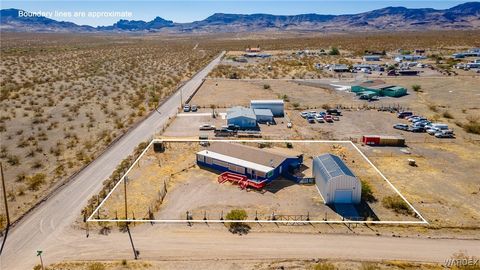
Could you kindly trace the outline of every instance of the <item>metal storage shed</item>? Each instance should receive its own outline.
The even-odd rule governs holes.
[[[257,124],[256,116],[254,113],[253,109],[241,107],[234,107],[227,110],[227,124],[230,125],[235,125],[242,129],[256,128]]]
[[[250,105],[251,109],[270,109],[274,117],[283,117],[284,115],[284,101],[280,99],[281,100],[251,100]]]
[[[315,178],[315,182],[326,204],[336,204],[341,203],[358,204],[361,200],[361,182],[338,156],[330,154],[324,154],[313,158],[313,174]]]
[[[363,55],[363,60],[366,61],[380,61],[380,56],[378,55],[365,55],[364,57]]]
[[[271,110],[269,109],[254,109],[254,114],[255,112],[257,122],[262,123],[273,123],[274,121],[273,114]]]

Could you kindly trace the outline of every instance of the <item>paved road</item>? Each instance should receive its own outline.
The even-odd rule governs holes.
[[[160,131],[167,122],[169,117],[173,117],[177,113],[182,93],[184,102],[201,85],[202,81],[219,62],[224,53],[222,53],[184,85],[164,103],[157,109],[158,113],[152,114],[110,147],[107,151],[82,171],[66,186],[60,190],[23,219],[9,233],[4,251],[0,258],[0,269],[29,269],[36,262],[35,253],[36,249],[46,249],[45,243],[53,237],[58,237],[63,228],[69,226],[78,216],[83,206],[85,206],[89,198],[100,190],[103,180],[110,176],[117,165],[127,156],[132,153],[135,147],[141,142],[146,141],[153,137],[155,133]]]

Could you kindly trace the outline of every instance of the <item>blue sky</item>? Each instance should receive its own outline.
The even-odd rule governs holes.
[[[1,8],[17,8],[34,12],[40,11],[44,12],[67,11],[74,12],[79,11],[83,12],[96,11],[126,11],[131,12],[132,16],[124,19],[144,20],[148,21],[157,16],[177,22],[189,22],[203,19],[216,12],[249,14],[256,13],[266,13],[280,15],[292,15],[306,13],[331,14],[352,14],[390,6],[403,6],[411,8],[427,8],[445,9],[466,2],[462,1],[439,0],[435,1],[411,1],[363,0],[354,1],[350,0],[300,0],[296,1],[278,0],[257,1],[249,0],[238,1],[232,0],[211,0],[207,1],[193,0],[168,1],[164,0],[130,1],[116,1],[112,0],[102,1],[85,0],[81,1],[62,0],[52,1],[24,0],[15,0],[13,1],[1,1]],[[109,17],[97,18],[87,17],[67,17],[57,16],[52,19],[70,21],[80,24],[86,24],[94,26],[111,24],[123,18],[119,17]]]

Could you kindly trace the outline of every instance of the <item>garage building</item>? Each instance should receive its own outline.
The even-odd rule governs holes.
[[[257,122],[262,123],[274,123],[274,119],[272,111],[268,109],[254,109],[254,113],[256,116],[256,118]]]
[[[284,101],[280,99],[281,100],[251,100],[250,105],[251,109],[269,109],[275,117],[283,117],[284,115]]]
[[[324,154],[313,158],[313,173],[317,187],[323,198],[326,204],[358,204],[361,200],[361,183],[360,181],[339,157],[331,154]]]
[[[257,127],[257,119],[253,109],[249,108],[239,107],[234,107],[227,110],[227,117],[226,115],[228,125],[235,125],[239,127],[241,129],[252,129]]]
[[[244,175],[253,181],[260,182],[266,181],[267,183],[282,175],[287,175],[300,166],[303,161],[303,155],[294,152],[281,149],[270,148],[262,149],[256,147],[248,146],[236,143],[226,142],[213,142],[205,149],[196,153],[197,164],[202,167],[207,167],[222,172],[232,172],[238,174]]]

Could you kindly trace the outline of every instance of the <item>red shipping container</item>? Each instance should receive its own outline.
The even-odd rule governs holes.
[[[374,136],[366,135],[362,137],[362,142],[367,145],[379,145],[380,143],[380,136]]]

